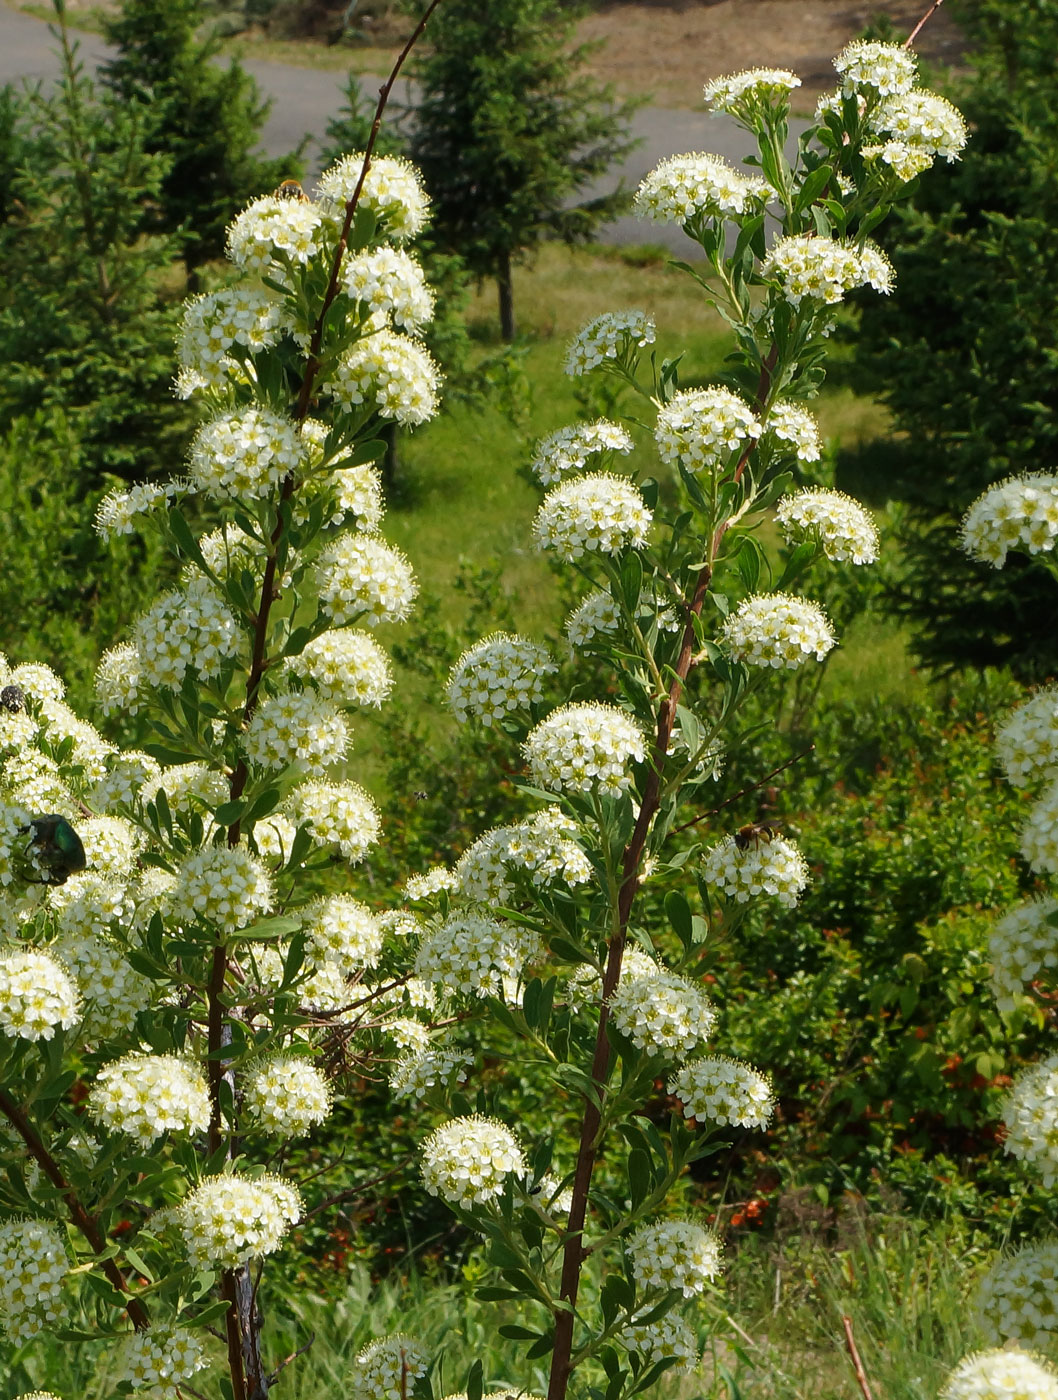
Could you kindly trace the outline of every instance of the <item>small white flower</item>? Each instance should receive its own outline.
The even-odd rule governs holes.
[[[230,935],[255,922],[270,909],[274,898],[271,878],[260,860],[246,848],[222,845],[199,848],[185,858],[179,869],[171,897],[173,919],[191,924],[203,920],[216,926],[221,933]]]
[[[535,935],[514,925],[504,924],[480,914],[468,912],[453,915],[426,935],[416,955],[413,967],[414,975],[449,992],[483,997],[502,993],[505,980],[518,978],[527,962],[538,956],[540,949]]]
[[[300,1219],[302,1208],[299,1193],[293,1185],[271,1175],[252,1179],[234,1174],[205,1177],[184,1200],[175,1212],[191,1265],[196,1269],[233,1269],[278,1249],[287,1230]]]
[[[312,681],[322,698],[345,704],[378,709],[389,696],[393,683],[392,667],[382,647],[366,632],[349,628],[339,628],[326,631],[308,643],[300,654],[289,662],[290,670],[295,674]]]
[[[422,269],[418,262],[403,250],[385,246],[346,257],[342,269],[343,288],[350,299],[359,302],[369,314],[381,312],[386,314],[396,326],[413,333],[433,319],[433,296],[426,283]]]
[[[189,460],[189,475],[196,488],[219,500],[265,497],[271,495],[283,480],[304,465],[304,448],[297,425],[266,408],[252,406],[235,412],[221,415],[199,429],[192,443]]]
[[[1012,1011],[1027,993],[1029,984],[1039,980],[1053,981],[1058,961],[1058,927],[1047,920],[1058,911],[1058,899],[1028,901],[1007,911],[994,925],[989,942],[989,954],[992,966],[991,989],[1000,1011]]]
[[[64,967],[48,953],[32,950],[19,950],[0,954],[0,1032],[7,1036],[33,1041],[51,1039],[56,1028],[72,1029],[79,1020],[80,1008],[76,984]]]
[[[947,99],[928,91],[912,90],[884,99],[870,115],[869,124],[873,131],[890,136],[928,157],[942,156],[950,163],[958,158],[968,139],[967,129],[961,114]]]
[[[688,1298],[703,1293],[708,1283],[719,1275],[721,1267],[722,1244],[715,1234],[690,1220],[668,1220],[645,1225],[636,1231],[629,1241],[634,1274],[640,1286],[662,1290],[679,1290]]]
[[[375,155],[363,183],[360,199],[362,207],[370,209],[379,221],[380,231],[384,236],[400,241],[415,238],[425,226],[429,212],[429,201],[417,170],[411,163],[400,157],[382,157]],[[345,156],[321,175],[317,193],[321,203],[335,220],[344,218],[344,207],[353,194],[360,179],[364,157],[363,153],[357,152]]]
[[[53,1223],[45,1220],[13,1218],[0,1223],[0,1317],[8,1344],[18,1346],[58,1323],[61,1316],[61,1290],[63,1281],[70,1268],[60,1231]]]
[[[593,423],[561,428],[541,440],[537,445],[530,468],[544,487],[553,485],[582,470],[589,458],[614,452],[625,454],[632,451],[634,444],[630,435],[622,426],[603,419]]]
[[[790,445],[799,461],[812,462],[819,459],[821,448],[819,428],[814,416],[799,405],[780,400],[772,404],[764,424],[764,434]]]
[[[765,1127],[775,1109],[769,1080],[750,1066],[734,1059],[717,1056],[701,1058],[684,1066],[669,1085],[669,1092],[681,1100],[685,1117],[722,1126]]]
[[[621,615],[618,607],[610,593],[604,590],[596,590],[588,595],[569,615],[566,622],[566,635],[572,648],[587,646],[598,635],[615,633],[620,627]]]
[[[845,46],[834,60],[834,67],[843,78],[845,95],[851,95],[864,89],[884,97],[909,92],[914,85],[917,69],[917,59],[912,51],[899,44],[877,41],[855,40]]]
[[[427,1373],[428,1359],[420,1343],[401,1335],[393,1335],[371,1342],[358,1353],[353,1363],[348,1381],[349,1394],[367,1400],[408,1400],[412,1393],[415,1381]]]
[[[1002,1118],[1008,1132],[1004,1144],[1005,1150],[1017,1159],[1034,1167],[1039,1174],[1044,1188],[1051,1189],[1058,1181],[1058,1054],[1052,1054],[1020,1073],[1006,1098]]]
[[[822,660],[836,643],[828,619],[817,604],[783,593],[750,596],[726,619],[719,638],[720,644],[733,659],[751,665],[775,668],[795,669],[811,659]]]
[[[289,801],[289,815],[296,824],[306,826],[315,845],[326,847],[336,845],[347,860],[353,863],[360,861],[378,840],[380,829],[380,817],[373,800],[358,784],[349,783],[308,782],[296,788]]]
[[[1053,780],[1031,808],[1020,834],[1020,852],[1032,870],[1038,874],[1058,874],[1058,780]]]
[[[761,425],[747,404],[736,394],[724,388],[714,387],[678,391],[658,413],[655,438],[660,458],[672,466],[681,461],[688,468],[696,471],[719,464],[747,443],[756,440],[761,434]]]
[[[614,706],[581,702],[560,707],[532,730],[523,746],[533,782],[552,791],[589,792],[596,789],[613,794],[626,790],[631,784],[630,763],[643,761],[645,750],[642,729],[630,715]]]
[[[338,624],[357,621],[373,626],[383,622],[403,622],[409,616],[418,588],[408,560],[400,551],[374,535],[348,532],[336,536],[321,552],[317,564],[317,582],[321,604],[326,616]]]
[[[494,633],[480,641],[462,654],[451,670],[446,690],[448,700],[459,720],[464,723],[473,715],[486,727],[513,714],[526,711],[533,704],[539,704],[543,698],[542,679],[557,669],[544,648],[524,637],[507,633]]]
[[[335,365],[331,376],[320,387],[347,410],[365,403],[382,417],[394,420],[404,427],[413,427],[429,421],[438,411],[441,373],[423,344],[407,336],[383,328],[358,340]]]
[[[210,1100],[205,1080],[198,1069],[180,1057],[134,1053],[105,1065],[100,1071],[85,1103],[89,1117],[107,1129],[133,1138],[144,1151],[168,1132],[186,1137],[206,1130],[210,1120]]]
[[[248,762],[255,768],[265,771],[276,771],[296,762],[307,775],[322,777],[329,768],[343,761],[351,743],[351,735],[344,715],[331,704],[312,692],[287,691],[278,695],[267,697],[259,703],[243,735],[242,746]]]
[[[117,1380],[129,1383],[133,1389],[161,1386],[167,1389],[187,1381],[209,1364],[202,1342],[195,1333],[186,1328],[162,1329],[153,1326],[150,1330],[130,1333],[121,1344],[117,1364]]]
[[[670,1370],[675,1374],[689,1374],[697,1369],[700,1359],[696,1337],[688,1323],[676,1314],[670,1313],[644,1326],[628,1328],[620,1334],[620,1338],[628,1349],[643,1357],[650,1365],[673,1358],[679,1363]]]
[[[977,1353],[964,1358],[949,1376],[940,1393],[940,1400],[1058,1400],[1058,1375],[1045,1360],[1016,1349]]]
[[[776,513],[776,519],[788,541],[814,535],[818,537],[826,557],[835,562],[851,562],[858,565],[874,563],[878,552],[877,530],[871,518],[858,502],[838,491],[812,488],[781,498]]]
[[[590,322],[579,331],[568,347],[565,364],[566,373],[574,377],[582,375],[610,360],[626,364],[634,357],[635,351],[655,342],[656,329],[654,319],[642,311],[633,310],[614,313],[605,313]]]
[[[309,262],[321,248],[322,218],[320,209],[311,202],[282,198],[271,195],[254,200],[229,226],[227,237],[227,255],[232,262],[245,272],[282,278],[284,271],[283,259],[302,265]]]
[[[998,569],[1004,565],[1009,551],[1014,550],[1035,554],[1054,551],[1058,535],[1058,475],[1038,473],[1008,478],[985,492],[972,504],[962,522],[961,540],[964,550],[978,561],[991,564]]]
[[[709,1036],[715,1023],[716,1013],[709,999],[695,983],[665,968],[656,967],[645,976],[623,975],[610,1001],[612,1018],[618,1029],[632,1040],[635,1045],[651,1054],[671,1059],[682,1059]]]
[[[612,555],[626,548],[637,548],[645,544],[652,516],[639,491],[628,479],[605,473],[595,473],[572,479],[551,489],[541,505],[533,522],[533,533],[538,549],[552,549],[565,562],[573,562],[589,551]]]
[[[307,935],[306,953],[313,959],[335,961],[348,975],[376,966],[382,949],[383,931],[378,919],[365,904],[351,896],[338,894],[325,898],[309,909],[304,928]]]
[[[1000,1255],[980,1283],[975,1300],[976,1319],[986,1339],[996,1346],[1012,1340],[1031,1346],[1038,1345],[1047,1348],[1058,1333],[1058,1240],[1053,1238],[1023,1246],[1015,1252]]]
[[[1011,712],[997,730],[995,738],[996,755],[1008,781],[1016,788],[1028,787],[1041,779],[1058,777],[1058,729],[1058,687],[1050,686],[1041,690]]]
[[[502,1194],[508,1174],[524,1176],[527,1168],[523,1152],[516,1138],[504,1124],[497,1119],[475,1116],[452,1119],[438,1127],[424,1143],[422,1151],[422,1173],[427,1192],[463,1209],[495,1198]]]
[[[714,79],[705,84],[703,92],[705,103],[715,113],[726,112],[741,116],[751,112],[761,104],[770,105],[777,98],[784,98],[793,90],[801,85],[801,79],[788,70],[763,68],[754,68],[737,74]]]
[[[892,291],[893,271],[885,256],[877,249],[867,245],[862,249],[824,236],[792,235],[780,239],[771,247],[762,265],[762,275],[778,282],[787,301],[796,306],[805,298],[827,306],[840,302],[846,293],[866,285],[884,293]]]
[[[192,580],[185,588],[164,593],[134,625],[133,638],[137,653],[141,688],[154,686],[168,690],[179,689],[189,668],[206,677],[216,676],[237,653],[240,645],[239,628],[227,605],[207,579],[200,577]]]
[[[464,1084],[474,1056],[444,1038],[436,1038],[420,1049],[409,1050],[398,1059],[390,1074],[390,1087],[396,1096],[416,1102],[422,1101],[434,1087],[451,1088]]]
[[[633,210],[640,217],[682,226],[702,218],[715,219],[743,215],[752,205],[759,209],[769,192],[768,182],[758,177],[745,175],[716,155],[694,152],[667,157],[651,170],[641,183],[634,198]]]
[[[741,847],[734,836],[728,836],[705,853],[702,870],[704,879],[741,904],[760,895],[774,896],[784,907],[793,908],[809,880],[807,866],[798,847],[781,837],[773,835],[769,838],[760,838]]]
[[[245,1106],[250,1116],[265,1133],[287,1139],[301,1137],[326,1120],[331,1111],[332,1101],[329,1085],[324,1075],[308,1059],[290,1054],[277,1054],[252,1069],[245,1082]]]

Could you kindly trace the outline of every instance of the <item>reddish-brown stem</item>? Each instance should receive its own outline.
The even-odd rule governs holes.
[[[858,1385],[865,1400],[873,1400],[873,1396],[854,1338],[852,1326],[852,1319],[847,1315],[843,1315],[843,1324],[848,1352],[853,1365]]]
[[[52,1185],[62,1194],[72,1222],[84,1237],[95,1254],[100,1256],[106,1252],[107,1242],[98,1222],[89,1214],[31,1123],[19,1107],[4,1090],[0,1090],[0,1109],[22,1139],[28,1151]],[[137,1331],[147,1330],[151,1324],[146,1307],[140,1299],[131,1296],[123,1273],[113,1259],[104,1259],[100,1266],[111,1285],[125,1297],[125,1310]]]
[[[918,35],[928,21],[939,8],[943,4],[944,0],[935,0],[916,25],[909,36],[904,45],[904,49],[910,49]]]
[[[640,869],[650,829],[659,807],[664,769],[677,708],[695,657],[696,619],[700,616],[713,572],[712,562],[725,530],[721,525],[714,534],[710,556],[698,575],[693,594],[686,604],[686,622],[671,684],[659,707],[654,744],[638,817],[622,858],[621,884],[618,892],[617,925],[609,942],[600,998],[599,1024],[590,1073],[597,1098],[585,1099],[566,1238],[564,1244],[559,1296],[563,1306],[555,1311],[555,1332],[547,1400],[565,1400],[569,1382],[581,1268],[587,1255],[583,1235],[592,1175],[598,1150],[604,1100],[610,1068],[610,1047],[607,1031],[610,1000],[619,983],[628,925],[638,884]],[[756,399],[759,410],[766,404],[779,351],[774,344],[762,364]],[[756,442],[749,442],[735,470],[735,480],[741,475]]]
[[[334,255],[326,291],[311,337],[305,367],[293,414],[296,423],[304,421],[310,409],[328,312],[338,295],[341,269],[350,230],[370,166],[384,112],[399,72],[440,0],[431,1],[382,86],[355,190],[346,205],[344,221]],[[230,1304],[225,1316],[229,1366],[234,1400],[266,1400],[271,1381],[262,1362],[259,1343],[260,1312],[245,1269],[225,1271],[221,1281],[221,1296]],[[292,473],[283,480],[277,503],[276,520],[263,573],[260,601],[254,620],[253,640],[243,713],[244,728],[254,716],[268,663],[267,652],[271,608],[280,595],[277,583],[279,549],[284,529],[284,508],[294,493],[296,481]],[[214,949],[208,993],[209,1084],[211,1093],[210,1150],[213,1155],[224,1144],[219,1088],[227,1072],[223,1057],[226,1006],[223,1000],[228,958],[221,938]],[[240,759],[230,775],[229,800],[236,801],[244,794],[249,772],[244,759]],[[230,847],[239,845],[242,821],[237,820],[228,827],[227,840]]]

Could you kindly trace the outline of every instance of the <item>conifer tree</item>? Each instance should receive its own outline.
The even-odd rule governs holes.
[[[167,232],[181,231],[185,258],[190,269],[222,255],[226,228],[235,214],[249,200],[297,171],[297,154],[273,161],[254,154],[269,104],[261,99],[255,82],[236,60],[222,68],[214,62],[219,42],[215,37],[200,42],[195,33],[204,20],[203,0],[125,0],[119,13],[106,23],[106,36],[119,53],[103,70],[104,82],[128,103],[143,107],[149,124],[148,147],[167,156],[170,167],[160,187],[155,224]]]
[[[420,87],[410,153],[420,167],[434,203],[433,226],[438,243],[460,253],[474,274],[497,280],[502,334],[509,341],[515,332],[512,268],[515,261],[550,236],[573,242],[590,238],[599,225],[625,207],[621,190],[576,204],[570,202],[632,147],[626,122],[636,103],[616,101],[610,88],[599,84],[582,72],[589,45],[569,46],[579,8],[547,0],[446,0],[436,15],[432,52],[418,61],[413,75]]]

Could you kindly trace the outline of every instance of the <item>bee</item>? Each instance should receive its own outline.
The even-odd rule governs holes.
[[[19,713],[26,709],[26,696],[21,687],[16,684],[9,684],[0,689],[0,705],[11,714]]]
[[[426,801],[428,797],[428,793],[424,790],[416,790],[413,794],[415,800],[419,802]]]
[[[750,848],[759,849],[761,841],[769,842],[778,834],[779,824],[775,822],[766,821],[746,824],[739,828],[734,837],[735,845],[740,852],[744,852]]]
[[[37,881],[26,875],[28,882],[62,886],[71,875],[83,871],[86,866],[86,855],[81,839],[67,820],[59,814],[48,814],[31,819],[29,826],[22,829],[24,833],[32,833],[25,849],[30,865],[41,875]]]
[[[310,202],[301,184],[298,180],[291,178],[283,180],[273,193],[275,198],[294,200],[298,202]]]

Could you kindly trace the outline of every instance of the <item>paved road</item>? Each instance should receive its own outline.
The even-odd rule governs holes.
[[[262,134],[262,148],[270,154],[278,155],[294,149],[307,132],[313,139],[308,152],[311,161],[330,116],[340,107],[346,78],[340,73],[248,60],[244,64],[273,104]],[[621,177],[632,187],[659,159],[679,151],[710,150],[738,164],[750,145],[748,137],[726,118],[712,118],[705,113],[646,107],[636,113],[632,125],[640,144],[628,159],[590,193],[612,188]],[[0,82],[49,80],[58,70],[53,38],[45,23],[5,5],[0,1]],[[645,223],[629,216],[615,221],[602,230],[602,240],[615,244],[650,242],[662,244],[684,258],[701,251],[674,226]],[[77,33],[80,59],[92,70],[108,57],[108,48],[99,36]],[[407,101],[407,87],[396,95]],[[794,139],[803,125],[794,124]]]

